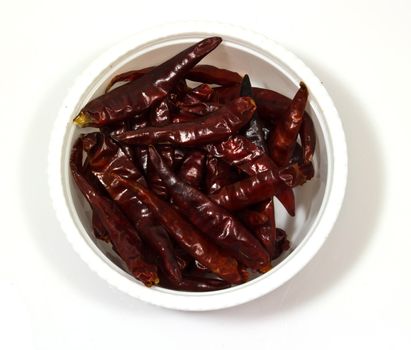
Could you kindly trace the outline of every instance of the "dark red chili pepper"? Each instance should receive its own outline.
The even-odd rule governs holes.
[[[230,165],[224,162],[217,158],[213,157],[208,157],[206,161],[206,174],[205,183],[206,191],[209,195],[217,191],[223,187],[232,183],[238,180],[239,176]]]
[[[209,65],[196,65],[191,71],[186,74],[186,79],[193,81],[210,84],[215,84],[224,86],[229,85],[237,84],[241,83],[242,77],[238,73],[224,69]]]
[[[179,178],[191,186],[197,189],[201,189],[204,176],[205,168],[205,164],[206,156],[204,152],[198,151],[193,151],[188,154],[185,159],[179,170],[178,174]]]
[[[245,179],[226,186],[209,196],[211,199],[219,205],[231,211],[237,211],[248,207],[251,205],[259,203],[267,199],[271,199],[278,190],[280,180],[279,177],[274,174],[272,170],[268,170],[257,174]]]
[[[82,140],[78,139],[73,147],[70,160],[70,164],[72,175],[78,187],[89,203],[93,210],[98,216],[119,256],[123,259],[131,273],[134,277],[141,281],[147,286],[151,286],[154,284],[158,284],[159,280],[156,267],[144,261],[143,255],[141,251],[142,244],[138,234],[131,224],[118,207],[114,203],[113,201],[99,194],[81,173],[83,151],[82,144]]]
[[[214,92],[213,88],[210,85],[206,84],[202,84],[192,89],[186,93],[182,100],[182,104],[185,105],[191,105],[196,104],[202,102],[209,102]]]
[[[304,113],[304,117],[302,123],[299,133],[303,150],[303,154],[304,162],[307,163],[311,162],[314,154],[316,143],[316,136],[314,127],[313,122],[310,116],[306,113]]]
[[[188,113],[190,114],[194,114],[200,116],[204,116],[211,113],[219,110],[222,106],[222,105],[212,102],[199,102],[195,104],[191,104],[187,105],[182,103],[178,103],[177,106],[182,114]]]
[[[110,91],[103,95],[92,100],[85,106],[74,120],[77,125],[82,127],[87,126],[102,126],[120,121],[147,110],[152,104],[166,96],[176,85],[186,73],[190,70],[205,56],[213,50],[221,43],[222,39],[218,37],[213,37],[205,39],[183,51],[155,68],[140,78]]]
[[[308,97],[308,91],[304,83],[300,82],[300,87],[290,105],[287,113],[284,118],[278,121],[276,127],[272,129],[268,141],[268,146],[271,158],[273,159],[278,166],[283,166],[287,165],[292,155],[296,142],[301,124],[303,120],[304,112]]]
[[[264,153],[262,149],[258,147],[246,138],[237,134],[236,136],[228,138],[227,140],[216,144],[208,145],[204,147],[212,156],[220,158],[229,164],[234,165],[250,176],[269,170],[278,171],[277,167],[270,158]],[[276,196],[284,206],[291,216],[295,216],[295,209],[294,196],[291,188],[289,188],[283,184],[279,184],[279,190],[276,192]]]
[[[240,211],[237,215],[237,216],[248,228],[253,229],[256,227],[261,226],[267,223],[269,219],[268,215],[263,212],[258,211],[249,209],[247,209]]]
[[[155,223],[153,215],[149,210],[136,196],[132,191],[128,190],[125,186],[108,174],[114,173],[145,185],[145,180],[139,171],[116,143],[107,135],[99,133],[92,133],[83,136],[83,146],[88,156],[91,171],[97,176],[111,197],[119,206],[133,224],[144,241],[160,255],[165,271],[176,281],[181,280],[181,273],[174,255],[171,241],[166,231],[160,226]]]
[[[248,97],[240,97],[229,104],[224,106],[217,111],[203,117],[199,118],[194,122],[190,122],[178,124],[173,124],[163,127],[151,127],[124,133],[115,137],[117,141],[127,144],[148,144],[162,143],[180,145],[189,147],[221,141],[242,128],[251,118],[255,109],[255,105],[252,99]]]
[[[163,226],[179,245],[193,257],[209,268],[213,272],[225,280],[231,283],[241,283],[241,277],[238,271],[237,261],[231,257],[223,253],[215,246],[208,241],[187,221],[168,203],[162,200],[142,185],[137,182],[133,182],[124,178],[114,175],[124,186],[134,192],[137,196],[156,216]]]
[[[120,82],[124,83],[129,82],[136,80],[151,71],[156,67],[154,66],[150,66],[152,67],[146,67],[138,70],[134,70],[119,74],[112,78],[105,90],[105,94],[106,93],[117,83],[121,83]]]
[[[262,121],[261,121],[257,111],[255,111],[254,115],[248,124],[244,128],[242,131],[243,135],[247,137],[249,140],[262,149],[266,152],[267,148],[266,143],[264,138],[263,125]],[[246,74],[243,79],[241,84],[240,91],[240,96],[246,96],[253,97],[253,93],[251,84],[249,76]]]
[[[239,262],[248,267],[257,269],[269,264],[269,257],[267,253],[260,244],[244,226],[224,209],[217,205],[205,195],[199,191],[188,185],[171,172],[153,146],[149,146],[149,159],[164,182],[173,201],[193,224],[217,244],[237,258]]]

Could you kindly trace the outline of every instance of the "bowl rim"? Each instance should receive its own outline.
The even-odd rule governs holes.
[[[344,198],[348,171],[346,142],[340,117],[329,95],[319,79],[314,74],[299,58],[268,37],[245,28],[218,22],[204,21],[185,21],[165,24],[144,30],[126,39],[99,56],[75,81],[63,102],[52,130],[49,147],[48,162],[48,175],[49,189],[53,207],[59,222],[69,242],[87,265],[109,284],[130,295],[151,304],[173,309],[191,311],[201,311],[227,308],[253,300],[264,295],[277,288],[293,277],[308,263],[321,247],[331,231],[340,211]],[[317,222],[310,237],[300,243],[281,269],[276,269],[246,284],[216,292],[195,293],[164,290],[160,288],[150,289],[135,281],[119,268],[114,268],[105,262],[96,254],[96,250],[79,234],[78,229],[70,213],[62,180],[61,172],[64,167],[62,153],[67,124],[71,122],[68,114],[78,102],[83,94],[98,76],[112,63],[134,48],[151,41],[169,38],[180,34],[182,37],[219,35],[236,39],[241,42],[248,42],[262,50],[269,53],[285,64],[309,86],[311,95],[316,96],[318,106],[327,117],[326,126],[331,137],[325,138],[326,147],[328,151],[328,168],[327,185]]]

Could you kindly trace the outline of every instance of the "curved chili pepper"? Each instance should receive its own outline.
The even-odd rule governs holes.
[[[200,151],[193,151],[187,155],[178,173],[178,177],[185,182],[191,186],[197,189],[201,189],[204,175],[205,161],[205,154]]]
[[[134,70],[119,74],[112,78],[105,90],[105,94],[106,93],[117,83],[123,82],[124,83],[139,79],[140,78],[144,75],[151,71],[156,67],[154,66],[149,66],[151,67],[146,67],[138,70]]]
[[[258,147],[246,138],[239,135],[237,135],[217,144],[207,145],[203,147],[214,157],[220,158],[229,164],[234,165],[250,176],[269,170],[278,171],[278,169],[270,157],[265,154],[262,149]],[[287,210],[291,216],[295,216],[295,206],[294,195],[291,188],[288,187],[283,184],[279,184],[280,189],[276,192],[276,196]]]
[[[208,157],[206,161],[206,176],[205,181],[206,193],[211,194],[221,189],[221,188],[238,180],[238,175],[230,166],[230,165],[214,157]]]
[[[304,117],[302,123],[299,133],[303,150],[303,158],[305,163],[308,163],[312,161],[313,155],[315,150],[316,142],[316,136],[313,122],[311,118],[308,113],[304,113]]]
[[[238,73],[225,69],[220,68],[210,65],[196,65],[191,71],[186,74],[186,79],[193,81],[210,84],[215,84],[224,86],[236,84],[241,83],[242,77]]]
[[[274,174],[272,170],[268,170],[257,174],[224,187],[209,196],[211,199],[219,205],[231,211],[237,211],[248,207],[251,205],[259,203],[267,199],[271,199],[278,190],[278,186],[280,181],[279,177]]]
[[[73,177],[78,187],[100,220],[109,236],[112,243],[119,255],[123,260],[134,277],[141,281],[147,286],[151,286],[154,284],[158,284],[159,280],[156,267],[144,261],[143,255],[141,251],[142,247],[141,241],[136,231],[128,220],[116,205],[109,199],[100,195],[84,177],[81,173],[82,158],[83,154],[82,144],[82,140],[78,138],[72,149],[70,160],[70,166]]]
[[[128,144],[148,144],[162,143],[186,146],[190,147],[220,141],[241,129],[251,118],[255,109],[255,105],[252,99],[248,97],[240,97],[229,104],[224,106],[217,111],[197,119],[195,122],[190,122],[178,124],[173,124],[163,127],[151,127],[124,133],[115,137],[118,142]]]
[[[113,175],[127,188],[133,191],[136,195],[156,216],[166,230],[176,241],[179,245],[193,257],[209,268],[213,272],[225,280],[231,283],[241,283],[241,277],[238,271],[236,260],[223,253],[215,246],[202,237],[194,227],[187,221],[168,203],[162,200],[139,183],[130,181],[116,175]]]
[[[271,158],[274,160],[277,165],[284,166],[288,163],[292,155],[303,119],[304,111],[308,97],[308,90],[304,83],[300,82],[300,87],[291,103],[286,116],[279,121],[276,126],[271,132],[268,141],[268,146]]]
[[[137,198],[133,192],[129,190],[108,173],[114,173],[145,185],[145,180],[139,171],[121,149],[108,135],[97,133],[92,133],[83,136],[83,147],[87,154],[91,170],[104,186],[110,196],[119,206],[134,225],[142,239],[153,249],[158,253],[165,270],[171,277],[177,281],[181,280],[181,272],[178,267],[178,264],[174,255],[172,244],[166,231],[160,226],[155,223],[153,215],[147,207]]]
[[[74,121],[76,125],[83,127],[88,126],[101,126],[117,122],[128,118],[144,111],[157,101],[163,98],[172,90],[185,74],[205,56],[213,50],[221,43],[222,39],[218,37],[214,37],[205,39],[183,51],[155,68],[140,78],[117,88],[101,96],[94,99],[85,105]]]
[[[260,244],[244,226],[224,209],[217,205],[205,195],[201,192],[186,184],[171,172],[153,146],[149,146],[149,159],[164,182],[173,201],[193,224],[217,244],[237,258],[239,262],[248,267],[257,269],[268,264],[269,264],[269,257],[267,253]]]

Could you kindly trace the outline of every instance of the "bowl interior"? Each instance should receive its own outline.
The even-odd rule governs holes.
[[[315,177],[303,186],[295,189],[296,205],[296,214],[294,218],[290,217],[277,200],[275,204],[277,226],[286,230],[291,243],[291,249],[275,261],[276,267],[269,272],[270,275],[286,263],[289,257],[313,232],[312,228],[323,203],[327,179],[328,165],[327,152],[322,121],[324,117],[315,96],[310,96],[307,112],[312,116],[317,136],[317,146],[314,158]],[[288,66],[269,53],[263,51],[257,47],[234,38],[224,37],[223,43],[201,62],[233,70],[243,74],[248,73],[254,86],[271,88],[291,98],[297,91],[300,79]],[[72,119],[90,99],[103,93],[105,87],[114,75],[130,70],[158,64],[169,58],[189,45],[201,39],[200,35],[186,35],[184,37],[178,36],[156,40],[137,47],[121,56],[100,73],[89,86],[71,113]],[[125,272],[121,261],[109,247],[100,241],[95,239],[91,227],[91,213],[88,205],[72,180],[68,165],[70,152],[72,145],[80,133],[85,133],[91,130],[77,128],[68,119],[64,142],[62,158],[62,178],[67,204],[77,227],[83,238],[101,259],[129,279],[134,279]],[[158,291],[171,292],[155,286]],[[183,294],[186,292],[176,292],[171,293]]]

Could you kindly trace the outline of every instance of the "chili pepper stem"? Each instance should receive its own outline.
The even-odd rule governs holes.
[[[81,112],[74,118],[73,123],[80,127],[84,127],[88,125],[91,121],[89,117],[86,113],[82,112]]]

